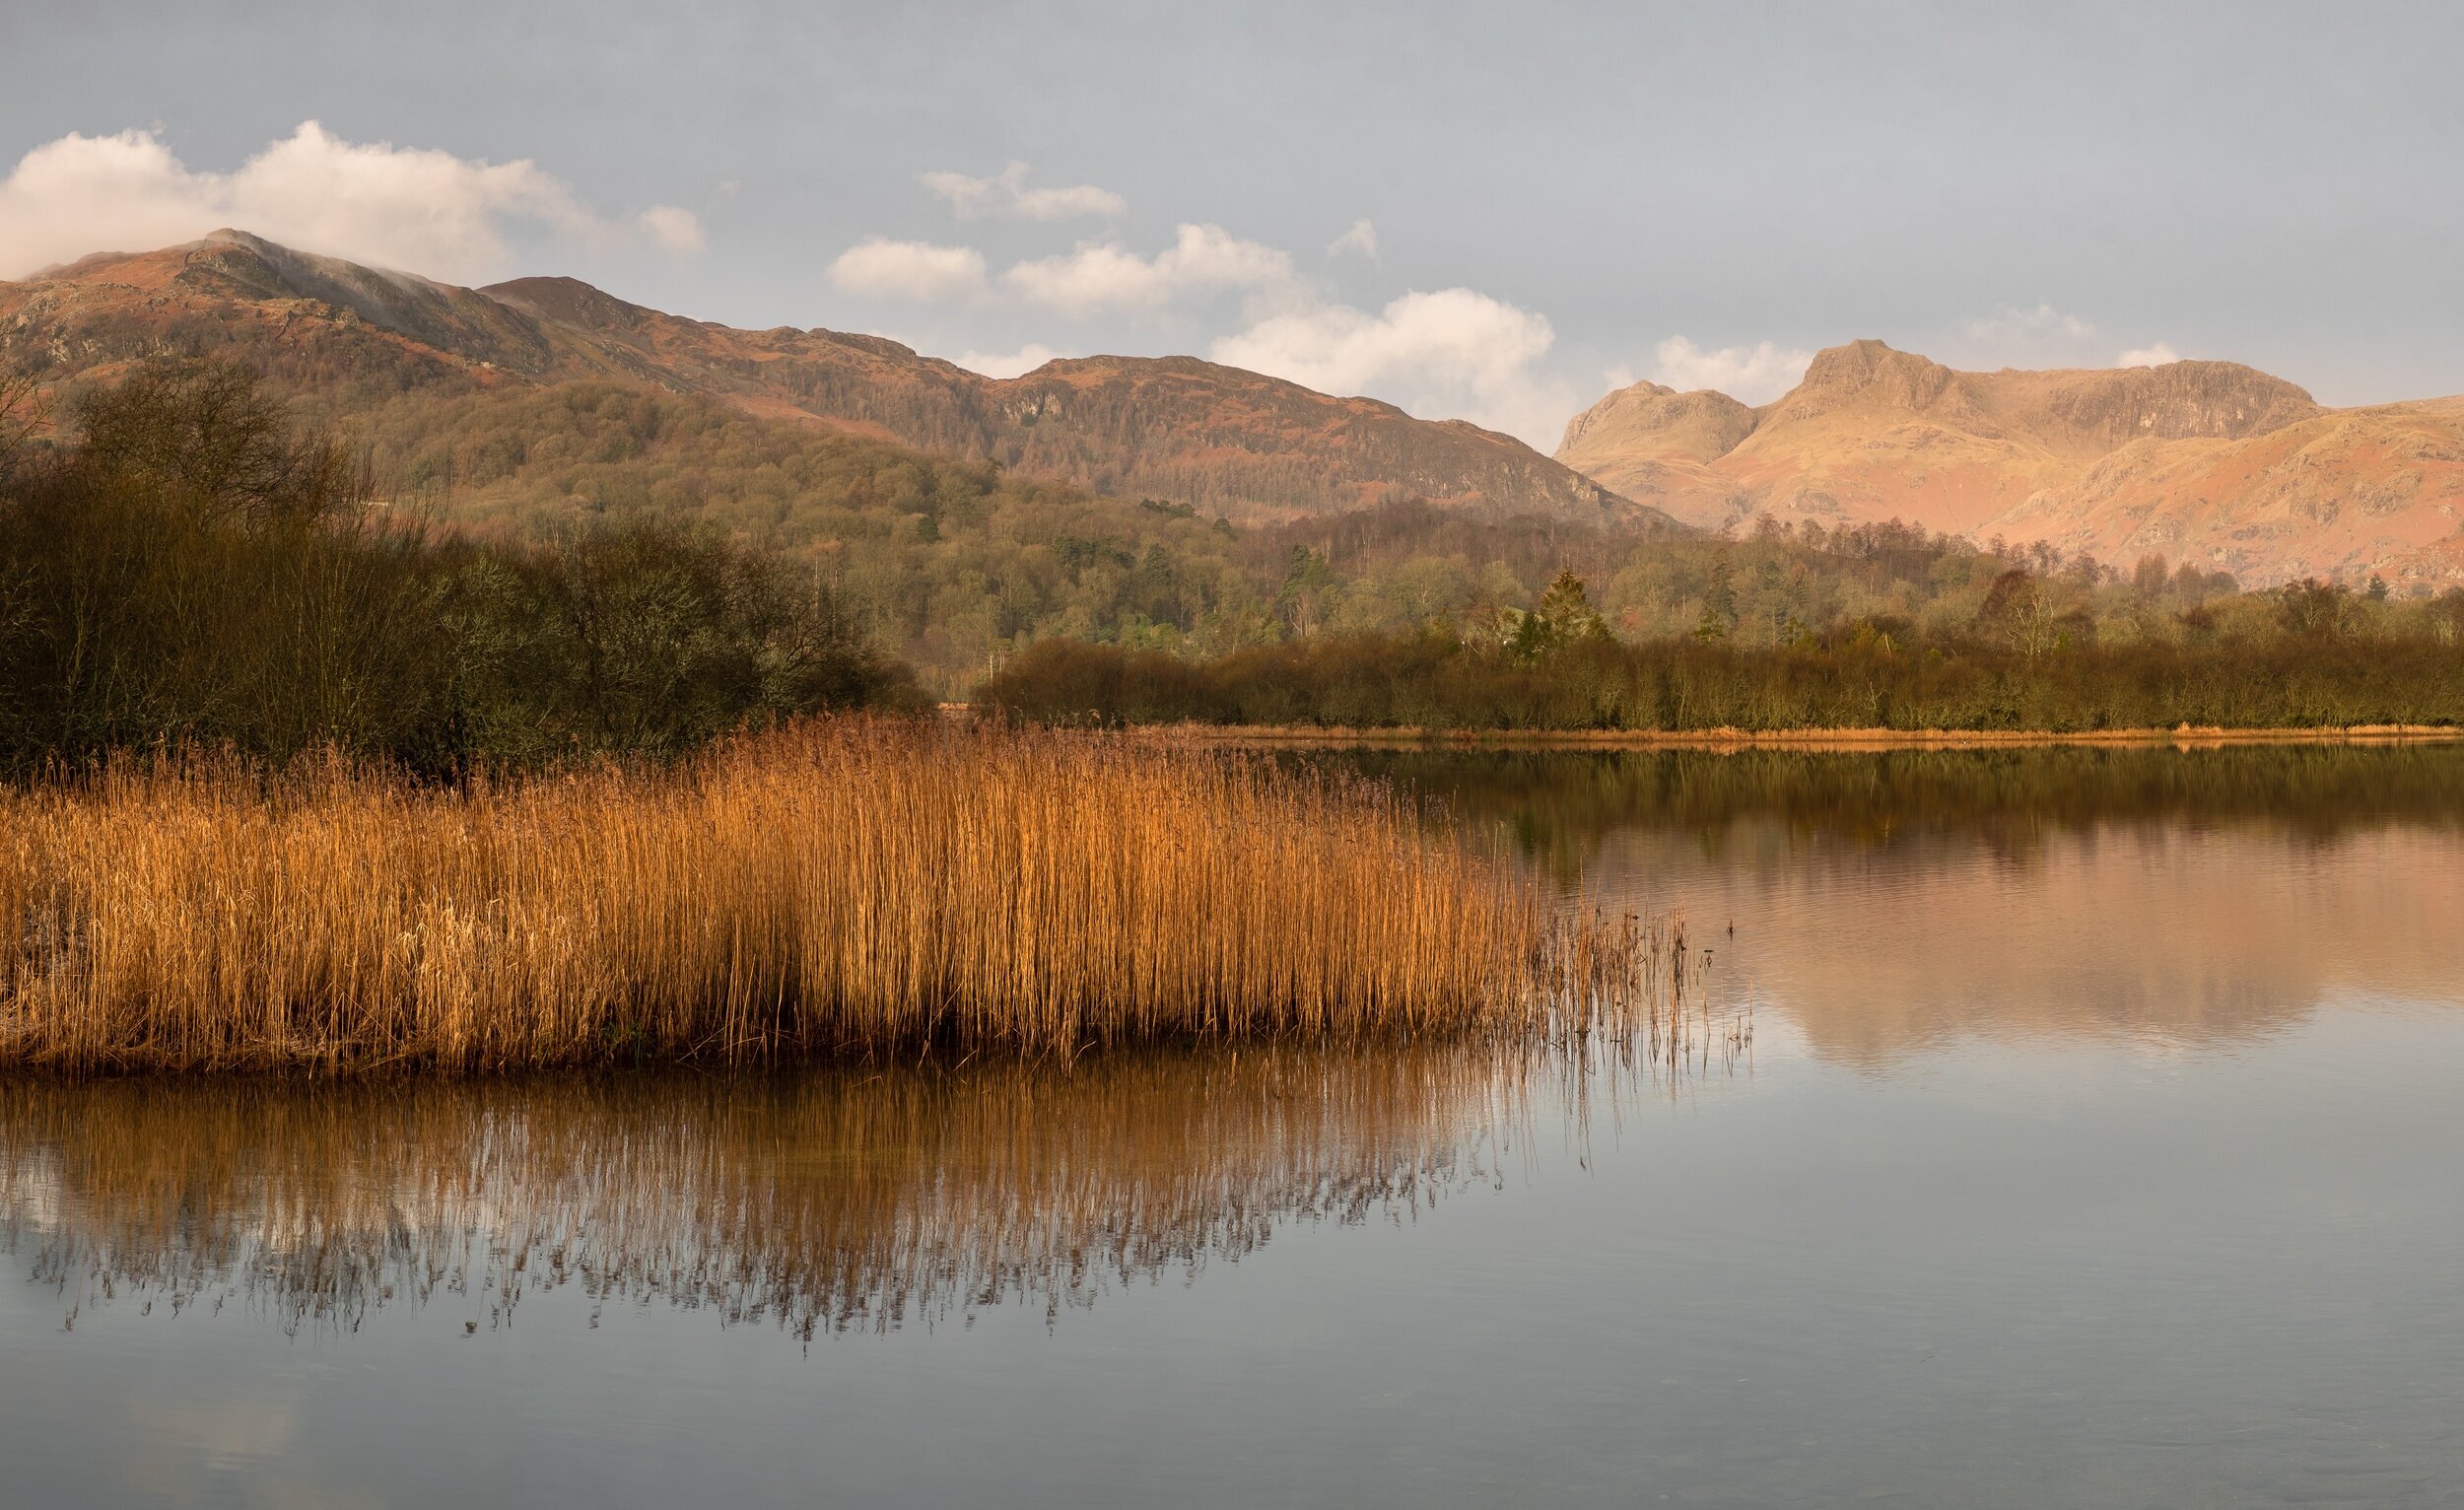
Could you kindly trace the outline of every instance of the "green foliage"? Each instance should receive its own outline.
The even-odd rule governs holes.
[[[1725,640],[1740,618],[1729,556],[1723,552],[1714,557],[1706,574],[1700,614],[1693,631],[1694,638],[1707,642]]]
[[[1590,602],[1586,583],[1570,570],[1563,570],[1542,594],[1538,607],[1531,617],[1547,626],[1549,644],[1560,646],[1587,639],[1607,639],[1608,633],[1606,622]]]

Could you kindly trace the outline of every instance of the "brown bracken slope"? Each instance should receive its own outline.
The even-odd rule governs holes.
[[[2153,552],[2231,571],[2252,585],[2305,576],[2382,576],[2433,585],[2464,578],[2464,397],[2334,411],[2293,384],[2234,363],[2191,362],[2123,370],[1958,372],[1872,340],[1820,352],[1796,389],[1759,410],[1715,392],[1680,393],[1646,382],[1611,393],[1571,423],[1556,455],[1608,488],[1714,529],[1765,513],[1786,521],[1870,522],[1897,518],[1950,532],[2054,544],[2124,565]]]
[[[1238,519],[1274,519],[1341,512],[1407,496],[1485,515],[1527,515],[1659,529],[1670,521],[1516,441],[1460,421],[1426,422],[1373,399],[1333,397],[1279,379],[1187,358],[1059,360],[1017,378],[996,381],[879,337],[788,328],[746,331],[641,309],[571,278],[529,278],[474,290],[293,250],[227,230],[185,245],[137,254],[102,254],[0,287],[0,370],[28,372],[54,385],[161,352],[238,355],[335,418],[408,390],[457,391],[611,378],[722,399],[757,414],[825,424],[939,452],[993,459],[1023,474],[1065,480],[1104,494],[1166,499]]]

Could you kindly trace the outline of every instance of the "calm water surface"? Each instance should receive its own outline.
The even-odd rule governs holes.
[[[1749,1063],[1595,1070],[1444,1052],[1111,1059],[1063,1078],[1016,1069],[347,1088],[0,1082],[0,1504],[921,1504],[2431,1505],[2464,1503],[2464,749],[1849,756],[1357,756],[1358,763],[1434,794],[1471,838],[1608,906],[1680,907],[1731,1000],[1753,1004]]]

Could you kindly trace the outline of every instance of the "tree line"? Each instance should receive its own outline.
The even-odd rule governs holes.
[[[249,372],[233,364],[161,362],[73,398],[52,424],[33,425],[23,385],[0,410],[0,762],[19,768],[170,744],[226,746],[276,759],[330,745],[433,772],[578,756],[673,754],[741,724],[834,707],[914,701],[913,681],[810,575],[687,524],[641,515],[573,523],[538,537],[485,542],[437,531],[415,511],[387,507],[367,458],[325,433],[301,429]]]
[[[1191,721],[1238,725],[1639,730],[1856,728],[2076,731],[2175,726],[2298,727],[2464,721],[2464,591],[2403,604],[2316,581],[2165,610],[2165,633],[2101,636],[2095,616],[2063,603],[2061,587],[2019,567],[2000,572],[1966,622],[1931,627],[1899,615],[1866,615],[1821,629],[1747,640],[1715,621],[1692,633],[1633,641],[1612,636],[1578,577],[1563,572],[1533,610],[1511,611],[1474,630],[1440,624],[1401,633],[1328,634],[1198,658],[1083,642],[1046,641],[1014,656],[976,690],[978,701],[1012,716],[1049,722],[1110,724]]]

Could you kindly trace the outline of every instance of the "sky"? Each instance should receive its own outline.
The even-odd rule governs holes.
[[[2188,357],[2244,361],[2344,405],[2464,391],[2464,5],[1534,4],[785,4],[146,3],[0,0],[0,279],[100,249],[144,250],[234,224],[291,244],[464,283],[567,272],[635,302],[708,320],[874,332],[1001,377],[1054,355],[1189,353],[1503,430],[1551,450],[1568,416],[1639,378],[1769,401],[1820,347],[1869,336],[1965,368],[2130,365]]]

